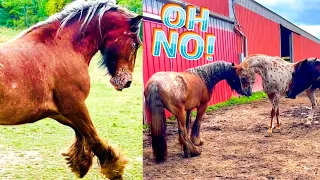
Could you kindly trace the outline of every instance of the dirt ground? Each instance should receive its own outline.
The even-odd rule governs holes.
[[[247,104],[224,108],[206,115],[204,119],[200,132],[202,137],[205,141],[204,145],[200,147],[202,155],[187,159],[182,157],[182,149],[178,142],[177,124],[175,123],[169,125],[167,129],[168,149],[168,159],[163,163],[155,163],[153,158],[151,144],[150,145],[151,137],[149,133],[144,133],[144,162],[144,179],[243,179],[299,179],[303,180],[312,179],[320,179],[320,135],[319,112],[317,111],[315,115],[315,121],[312,126],[304,126],[311,105],[307,97],[303,95],[294,100],[282,98],[280,102],[280,120],[282,127],[280,133],[275,133],[270,137],[265,137],[270,116],[271,104],[268,99]],[[318,98],[320,93],[317,93]]]

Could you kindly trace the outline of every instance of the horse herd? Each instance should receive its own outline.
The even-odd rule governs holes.
[[[154,155],[157,162],[165,161],[167,154],[165,109],[171,112],[176,118],[178,122],[178,126],[179,140],[183,147],[185,157],[201,155],[197,146],[201,146],[204,143],[200,137],[200,130],[201,122],[209,101],[212,95],[214,86],[221,80],[226,80],[229,86],[240,95],[250,96],[252,88],[256,78],[256,74],[261,75],[263,88],[269,99],[272,104],[271,117],[269,127],[266,136],[271,136],[273,130],[280,130],[281,126],[279,118],[279,103],[280,97],[284,95],[293,99],[299,94],[305,90],[312,104],[312,108],[306,124],[311,124],[313,119],[313,115],[317,105],[315,97],[315,90],[320,87],[320,62],[316,59],[308,59],[295,63],[290,63],[285,61],[281,58],[258,54],[247,57],[241,64],[237,65],[221,61],[211,63],[201,66],[189,69],[184,72],[159,72],[154,74],[149,80],[145,89],[146,114],[151,123],[152,146]],[[189,138],[189,126],[191,122],[191,110],[197,108],[197,113]],[[272,123],[275,116],[277,121],[275,127]]]

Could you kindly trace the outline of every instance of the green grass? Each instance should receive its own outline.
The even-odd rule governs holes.
[[[133,82],[131,87],[120,92],[116,91],[109,82],[109,76],[106,76],[106,70],[99,68],[98,63],[99,55],[95,56],[90,65],[89,70],[91,81],[91,89],[89,97],[86,101],[91,117],[99,135],[105,140],[112,144],[117,145],[128,156],[129,160],[125,173],[125,179],[142,179],[142,87],[142,47],[138,53]],[[65,161],[61,155],[62,152],[65,152],[74,140],[74,134],[73,130],[50,119],[45,119],[32,124],[17,126],[0,126],[0,179],[77,179],[67,166]],[[93,166],[83,180],[103,179],[95,159]],[[4,28],[0,28],[0,42],[3,42],[15,36],[19,31]]]
[[[210,112],[221,108],[230,106],[244,104],[259,100],[263,99],[267,97],[266,93],[265,93],[261,91],[259,92],[255,92],[251,95],[253,96],[247,97],[246,96],[234,97],[230,98],[228,101],[216,104],[207,108],[206,112]]]

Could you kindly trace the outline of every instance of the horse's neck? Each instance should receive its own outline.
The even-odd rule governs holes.
[[[78,33],[79,25],[73,25],[66,27],[58,34],[57,33],[60,25],[61,24],[58,22],[46,25],[46,27],[42,27],[36,28],[27,33],[27,34],[17,38],[16,40],[21,41],[29,41],[29,40],[45,44],[50,50],[50,51],[54,51],[54,49],[63,49],[64,51],[72,53],[73,52],[83,57],[87,64],[89,64],[91,59],[95,54],[98,50],[98,40],[93,33],[88,33],[89,35],[81,39],[77,37],[76,33]]]
[[[222,62],[217,62],[209,64],[202,66],[201,66],[188,70],[192,73],[199,75],[201,78],[205,83],[210,93],[213,89],[216,84],[222,80],[227,79],[230,71],[231,71],[232,67],[231,67],[230,63]]]

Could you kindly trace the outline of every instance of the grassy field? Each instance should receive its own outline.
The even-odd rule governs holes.
[[[142,179],[142,47],[138,54],[133,83],[131,87],[121,92],[116,92],[109,82],[109,77],[105,75],[107,70],[100,69],[98,65],[99,55],[95,56],[90,65],[91,91],[89,96],[86,102],[95,126],[100,136],[109,142],[116,145],[123,150],[130,160],[125,172],[125,179],[135,180],[136,179]],[[73,179],[77,179],[67,166],[66,162],[60,154],[68,149],[74,140],[74,134],[73,130],[50,119],[46,119],[33,124],[17,126],[0,126],[0,179]],[[103,179],[100,173],[95,159],[93,166],[84,179],[88,180],[99,179]],[[0,28],[0,42],[3,42],[15,36],[19,31],[2,28]]]

